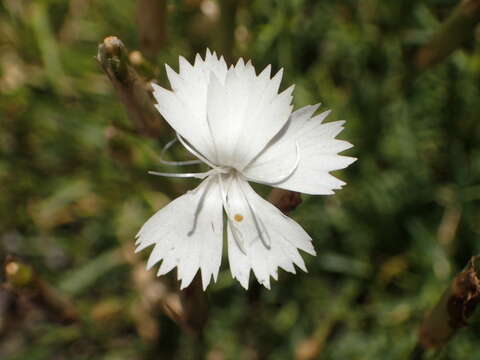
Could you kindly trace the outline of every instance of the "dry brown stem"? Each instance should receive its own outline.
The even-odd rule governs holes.
[[[65,324],[68,324],[78,320],[78,313],[73,303],[37,275],[32,267],[17,259],[7,258],[4,267],[6,278],[6,282],[1,286],[6,290],[18,297],[26,298],[30,302],[37,305],[41,308],[46,310],[48,315],[55,320]]]
[[[425,349],[442,347],[456,334],[457,330],[467,325],[467,321],[474,311],[477,305],[480,301],[480,256],[474,256],[470,260],[466,268],[455,277],[450,285],[436,305],[432,310],[425,318],[421,326],[419,333],[419,343]]]
[[[207,297],[205,292],[203,290],[200,274],[197,275],[189,287],[180,292],[180,298],[184,313],[185,323],[197,336],[201,336],[208,319],[209,310]]]
[[[130,64],[128,58],[127,50],[121,40],[114,36],[109,36],[98,46],[98,53],[96,58],[109,78],[117,94],[124,105],[130,118],[139,134],[155,138],[162,134],[165,123],[159,112],[155,109],[151,86],[145,82]]]
[[[462,0],[445,22],[441,26],[437,33],[433,35],[432,39],[425,45],[416,52],[413,62],[416,69],[420,71],[439,63],[465,42],[469,37],[473,36],[475,27],[480,20],[480,0]]]
[[[233,61],[232,56],[235,39],[234,34],[235,32],[236,16],[238,8],[240,2],[237,0],[224,0],[219,3],[220,7],[220,20],[218,36],[220,43],[219,47],[227,61]]]
[[[140,45],[141,50],[149,57],[154,57],[165,44],[167,39],[166,22],[166,15],[167,11],[166,4],[166,0],[137,0],[137,21]]]

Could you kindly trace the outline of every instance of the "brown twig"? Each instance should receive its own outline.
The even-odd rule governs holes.
[[[6,290],[18,297],[23,297],[29,300],[29,302],[36,304],[41,308],[46,309],[49,316],[59,322],[68,324],[78,320],[78,314],[76,309],[72,302],[60,293],[37,275],[32,267],[24,263],[17,259],[7,258],[4,268],[6,277],[6,282],[1,286]]]
[[[140,45],[141,50],[149,57],[154,57],[165,44],[167,39],[166,22],[166,15],[167,11],[166,4],[166,0],[137,0],[137,21]]]
[[[198,273],[190,285],[180,293],[180,298],[182,306],[183,307],[187,326],[194,331],[197,336],[202,336],[203,331],[208,319],[208,303],[205,291],[203,291],[200,273]]]
[[[175,293],[170,293],[162,302],[164,312],[187,334],[192,336],[195,354],[195,358],[204,359],[206,350],[204,330],[209,317],[209,306],[206,293],[202,290],[202,286],[200,274],[197,274],[192,283],[185,290]]]
[[[235,39],[234,33],[235,33],[236,16],[240,1],[236,0],[224,0],[220,2],[220,19],[218,37],[219,42],[220,40],[219,48],[222,52],[223,55],[227,60],[232,61],[232,54],[234,49]]]
[[[432,39],[425,45],[416,52],[413,59],[413,63],[416,69],[420,71],[432,66],[440,62],[452,53],[456,49],[463,44],[466,39],[473,35],[475,27],[480,20],[480,0],[462,0],[445,22],[441,26],[437,33],[433,35]]]
[[[98,46],[98,53],[96,58],[112,83],[118,96],[124,105],[131,120],[135,126],[137,131],[142,135],[156,138],[162,133],[165,123],[159,112],[155,109],[151,86],[144,81],[129,63],[128,58],[127,50],[121,40],[114,36],[109,36]]]
[[[419,332],[419,347],[425,349],[438,349],[445,345],[457,332],[461,328],[467,326],[467,321],[473,313],[480,300],[480,256],[474,256],[470,260],[466,268],[455,277],[450,285],[436,305],[428,315],[424,319]]]

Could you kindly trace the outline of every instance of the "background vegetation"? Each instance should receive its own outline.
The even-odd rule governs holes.
[[[4,0],[0,5],[0,252],[3,262],[18,261],[4,271],[0,293],[0,358],[5,359],[260,359],[408,359],[416,343],[417,331],[426,310],[433,306],[452,279],[472,255],[480,253],[480,32],[472,30],[455,52],[436,66],[422,65],[415,61],[416,50],[429,41],[458,3],[453,0],[351,1],[197,0],[169,1],[159,8],[148,1],[106,0]],[[225,260],[217,283],[205,293],[179,292],[174,273],[158,279],[145,270],[145,255],[133,256],[134,234],[148,217],[171,199],[196,185],[195,181],[163,179],[147,175],[147,171],[160,168],[157,155],[174,134],[165,126],[157,138],[142,136],[127,116],[123,106],[95,58],[97,46],[108,35],[117,35],[131,51],[129,59],[143,77],[165,84],[164,62],[177,68],[179,54],[192,60],[196,52],[204,53],[207,46],[233,60],[241,56],[252,59],[258,71],[267,65],[286,70],[282,87],[295,83],[295,107],[320,102],[334,111],[328,119],[347,119],[342,137],[356,146],[347,153],[360,159],[347,170],[336,174],[349,184],[334,197],[305,196],[303,204],[290,214],[313,236],[318,257],[304,256],[310,273],[282,274],[270,291],[254,286],[247,293],[231,277]],[[474,321],[437,355],[440,359],[480,359],[480,323]],[[188,157],[181,149],[175,149],[174,158]]]

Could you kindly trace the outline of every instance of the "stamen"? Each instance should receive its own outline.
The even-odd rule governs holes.
[[[239,248],[242,253],[246,255],[246,251],[244,246],[243,235],[238,229],[235,223],[232,219],[236,219],[236,215],[232,216],[228,203],[224,184],[221,173],[218,177],[219,178],[222,201],[227,217],[228,223],[231,229],[233,237]]]
[[[211,171],[199,173],[168,173],[162,172],[148,171],[148,174],[165,177],[186,178],[194,178],[203,179],[208,176],[211,175]]]
[[[191,165],[200,164],[203,162],[199,160],[175,161],[172,161],[164,160],[165,153],[179,140],[176,138],[174,138],[165,145],[162,150],[160,156],[160,160],[159,158],[160,163],[167,165],[180,166],[184,166]]]
[[[266,248],[270,249],[271,245],[271,239],[270,234],[267,229],[262,219],[256,215],[257,213],[255,206],[248,201],[247,197],[242,185],[240,185],[240,188],[248,205],[258,232],[261,240],[265,246]],[[263,234],[266,234],[267,238],[264,237]]]
[[[192,173],[171,173],[163,172],[149,171],[148,173],[152,175],[167,177],[186,178],[196,178],[203,179],[208,176],[213,175],[220,174],[224,174],[230,172],[230,169],[222,167],[216,166],[211,163],[199,153],[195,150],[177,133],[177,138],[171,141],[164,147],[164,151],[162,153],[172,146],[174,142],[178,139],[183,146],[190,152],[212,168],[208,172]],[[177,162],[167,162],[173,164]],[[190,163],[194,161],[198,161],[193,159]]]
[[[296,170],[299,164],[300,158],[300,154],[298,142],[295,142],[296,148],[296,160],[293,166],[287,173],[287,174],[279,176],[278,178],[270,181],[266,181],[250,177],[245,177],[242,175],[246,181],[253,181],[259,183],[267,185],[275,185],[280,183],[284,181],[290,177]]]
[[[206,164],[212,168],[213,168],[217,167],[213,164],[206,158],[202,155],[200,153],[187,143],[185,139],[183,139],[181,135],[177,132],[177,134],[176,132],[177,138],[180,142],[187,150],[198,158]]]
[[[148,171],[149,174],[159,176],[167,177],[186,178],[196,178],[203,179],[208,176],[220,174],[225,174],[229,172],[229,170],[224,168],[219,167],[215,167],[206,172],[194,173],[172,173],[164,172]]]

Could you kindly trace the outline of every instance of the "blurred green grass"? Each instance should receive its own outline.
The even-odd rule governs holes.
[[[179,54],[191,59],[198,50],[203,54],[207,46],[234,59],[240,56],[252,59],[258,71],[266,65],[285,69],[283,88],[295,82],[295,107],[321,102],[333,111],[328,120],[347,119],[346,129],[340,136],[356,145],[347,153],[360,159],[347,170],[336,174],[349,184],[333,197],[304,197],[304,203],[291,214],[313,237],[318,257],[306,257],[309,274],[282,274],[270,291],[244,291],[231,277],[225,260],[218,282],[207,291],[210,308],[203,346],[209,359],[292,359],[312,335],[317,334],[322,359],[406,359],[415,343],[416,332],[425,310],[434,304],[453,275],[463,267],[471,255],[480,253],[480,44],[478,33],[443,63],[413,77],[406,53],[428,40],[457,2],[448,0],[382,2],[377,0],[354,1],[268,0],[232,1],[188,0],[167,2],[166,24],[168,43],[150,60],[156,68],[144,74],[165,83],[164,62],[176,67]],[[159,296],[178,287],[173,275],[157,280],[145,280],[144,261],[129,257],[135,232],[154,211],[196,183],[191,181],[161,179],[147,175],[147,170],[159,168],[155,156],[173,134],[154,140],[142,138],[121,129],[131,127],[123,108],[94,58],[98,44],[107,35],[118,35],[131,51],[139,47],[134,1],[41,0],[34,1],[4,0],[0,5],[0,255],[13,254],[32,264],[37,274],[74,300],[82,321],[66,326],[50,321],[41,307],[21,303],[2,311],[0,350],[1,359],[193,359],[198,345],[155,306],[148,305],[146,290]],[[443,359],[480,359],[478,322],[474,322],[442,352]],[[229,21],[222,20],[221,12],[235,14]],[[177,149],[176,157],[187,156]]]

